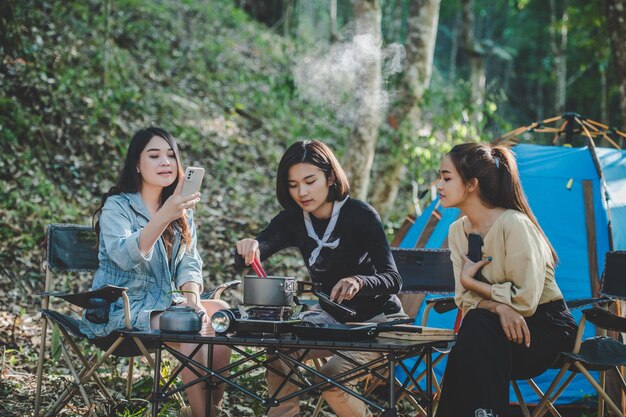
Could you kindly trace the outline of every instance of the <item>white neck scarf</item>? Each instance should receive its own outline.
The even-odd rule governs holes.
[[[341,201],[336,201],[334,202],[330,220],[321,239],[317,235],[313,227],[309,213],[303,210],[304,221],[308,236],[317,242],[317,247],[312,252],[308,261],[311,267],[316,261],[323,247],[327,247],[334,250],[339,244],[340,240],[339,238],[332,242],[327,242],[335,228],[340,210],[347,200],[348,196]]]

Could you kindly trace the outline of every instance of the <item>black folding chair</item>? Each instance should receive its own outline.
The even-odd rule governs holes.
[[[409,249],[392,247],[391,252],[402,280],[402,292],[406,294],[410,293],[449,294],[454,292],[454,279],[449,249],[433,249],[413,248]],[[433,306],[437,311],[442,313],[456,308],[453,297],[426,300],[425,317]],[[365,381],[363,395],[368,396],[383,382],[377,378],[370,378]],[[403,393],[399,398],[406,398],[419,412],[425,416],[426,412],[414,398]],[[436,350],[440,353],[434,358],[432,364],[433,368],[441,361],[447,352],[446,350]],[[320,412],[323,401],[321,396],[311,417],[316,417]],[[437,392],[441,389],[433,373],[433,382]],[[416,382],[423,380],[427,375],[423,373],[415,378]],[[318,370],[321,366],[322,360],[316,359]],[[410,389],[412,385],[405,381],[404,385]],[[397,384],[402,385],[402,381],[397,380]]]
[[[45,415],[56,415],[79,391],[91,415],[95,413],[86,388],[87,381],[93,381],[98,391],[105,397],[109,404],[115,403],[111,394],[96,372],[110,356],[129,358],[126,398],[130,398],[132,383],[134,357],[143,355],[153,368],[154,361],[150,354],[151,346],[147,346],[137,338],[128,338],[124,333],[114,332],[103,338],[88,339],[80,329],[80,319],[50,308],[50,297],[60,298],[81,309],[86,309],[88,319],[98,323],[106,322],[107,317],[105,313],[111,304],[122,297],[124,304],[126,329],[132,329],[129,302],[125,288],[107,285],[96,290],[73,294],[51,292],[53,272],[66,273],[94,272],[98,267],[98,246],[94,229],[88,226],[68,224],[50,224],[47,230],[43,268],[46,272],[46,278],[42,300],[42,332],[36,380],[35,417],[39,416],[41,405],[41,394],[48,325],[57,328],[63,338],[59,348],[74,381],[58,397],[57,401],[49,407]],[[203,299],[212,298],[218,299],[225,289],[238,285],[239,280],[223,284],[211,292],[203,294]],[[82,339],[103,353],[98,352],[88,359],[78,344]],[[82,369],[72,362],[70,351],[77,357]]]
[[[416,325],[427,326],[428,315],[433,309],[437,312],[442,314],[456,309],[453,296],[448,295],[454,293],[455,283],[449,249],[401,248],[391,247],[393,257],[403,282],[402,289],[403,294],[420,294],[424,295],[435,294],[440,296],[425,299],[426,306],[422,315],[421,321],[416,317]],[[432,359],[432,370],[443,360],[453,343],[450,343],[447,348],[435,349]],[[420,414],[426,415],[426,410],[411,397],[401,394],[400,398],[407,398]],[[426,371],[422,371],[417,374],[417,369],[409,369],[417,383],[427,378]],[[433,370],[432,376],[433,385],[438,396],[440,392],[440,384]],[[409,389],[413,389],[413,384],[408,376],[403,380],[397,382]],[[421,298],[404,297],[403,300],[404,304],[408,300],[420,302]],[[412,306],[405,306],[406,310]],[[405,364],[410,367],[410,363]],[[400,374],[400,369],[396,372]]]
[[[533,412],[533,417],[545,415],[545,407],[548,401],[554,402],[561,394],[577,374],[582,374],[599,393],[598,416],[604,416],[604,402],[616,416],[623,416],[623,412],[607,394],[604,385],[604,373],[609,370],[614,370],[620,383],[622,392],[626,395],[626,385],[622,367],[626,365],[626,345],[621,341],[605,336],[597,336],[582,340],[585,324],[588,320],[600,329],[616,331],[618,334],[626,332],[626,318],[619,314],[619,303],[616,303],[618,311],[617,315],[605,308],[617,300],[626,300],[626,251],[607,252],[604,272],[602,277],[601,298],[595,300],[597,306],[583,310],[583,316],[580,321],[575,345],[572,352],[563,352],[560,356],[561,365],[558,373],[539,404]],[[600,371],[600,382],[595,380],[589,371]],[[568,371],[568,376],[560,386],[558,385]]]

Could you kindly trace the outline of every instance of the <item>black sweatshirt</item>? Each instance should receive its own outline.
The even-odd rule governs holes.
[[[363,286],[354,298],[342,303],[358,312],[355,321],[366,320],[380,313],[392,314],[401,310],[400,300],[395,296],[401,289],[401,279],[392,256],[380,219],[374,208],[361,201],[349,198],[340,211],[336,226],[328,242],[340,239],[339,245],[333,249],[324,246],[313,266],[307,264],[312,251],[318,246],[307,234],[302,211],[298,210],[284,210],[272,219],[270,223],[256,238],[259,243],[262,261],[279,251],[288,247],[298,247],[313,281],[322,284],[322,291],[329,296],[333,287],[342,278],[357,276],[362,280]],[[324,233],[330,219],[320,220],[311,215],[311,220],[316,233],[320,238]],[[235,252],[235,266],[239,271],[244,268],[243,258]]]

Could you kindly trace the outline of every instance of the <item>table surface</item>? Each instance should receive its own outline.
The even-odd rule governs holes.
[[[176,333],[162,332],[157,329],[145,332],[135,331],[123,331],[130,336],[137,337],[146,340],[151,340],[163,342],[193,343],[206,344],[218,344],[266,347],[276,346],[288,348],[292,347],[337,349],[341,350],[352,349],[364,351],[375,351],[393,353],[406,353],[429,346],[436,347],[444,347],[456,338],[452,335],[449,340],[430,340],[426,337],[422,340],[407,340],[378,337],[366,340],[343,341],[322,339],[323,336],[316,340],[300,338],[287,333],[279,335],[269,334],[229,335],[212,336],[200,333]]]

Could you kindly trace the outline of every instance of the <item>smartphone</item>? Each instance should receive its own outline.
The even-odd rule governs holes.
[[[482,238],[479,234],[471,233],[468,236],[468,252],[467,257],[473,262],[479,262],[482,258],[482,250],[483,242]]]
[[[201,185],[205,172],[204,168],[196,167],[187,167],[185,171],[182,188],[181,189],[181,196],[187,196],[195,193],[200,191]]]

